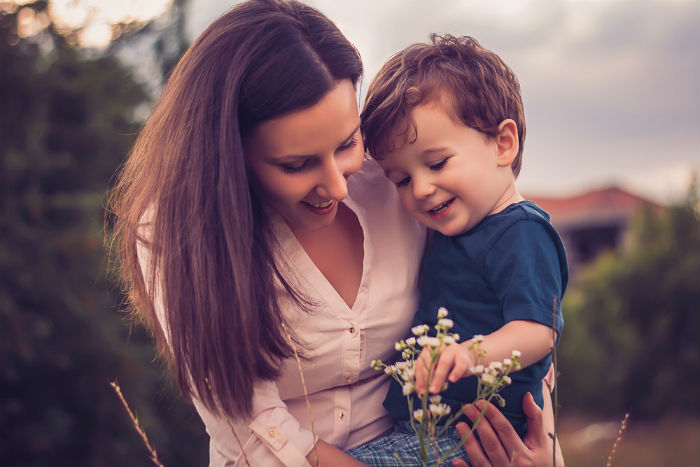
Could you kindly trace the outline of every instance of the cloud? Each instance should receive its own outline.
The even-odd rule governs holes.
[[[519,183],[522,190],[557,194],[613,182],[633,180],[636,187],[647,184],[647,195],[657,197],[670,184],[678,184],[682,173],[700,169],[700,10],[696,0],[510,0],[504,3],[485,0],[355,0],[351,2],[332,0],[309,0],[309,4],[318,8],[332,19],[361,52],[366,70],[364,89],[383,62],[400,49],[415,42],[425,41],[431,32],[473,35],[486,47],[499,54],[515,71],[521,82],[528,126],[524,168]],[[192,0],[188,30],[198,32],[222,11],[221,3],[214,0]]]

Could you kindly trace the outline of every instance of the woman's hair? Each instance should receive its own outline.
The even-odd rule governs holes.
[[[303,307],[304,301],[283,278],[275,263],[276,241],[261,200],[250,185],[241,141],[261,122],[316,104],[342,79],[350,79],[355,86],[363,70],[358,52],[327,17],[314,9],[296,1],[250,0],[235,7],[209,26],[182,57],[172,73],[153,112],[141,132],[110,196],[110,211],[114,225],[111,238],[123,282],[135,315],[143,319],[166,354],[184,398],[198,397],[208,409],[231,416],[250,415],[255,380],[277,378],[282,360],[294,354],[283,327],[285,320],[277,301],[280,284]],[[153,305],[163,306],[169,351]],[[149,252],[148,264],[142,274],[137,254],[138,243]]]
[[[499,125],[506,119],[513,119],[518,127],[519,150],[511,166],[512,173],[517,177],[521,168],[526,128],[519,83],[515,74],[496,54],[484,48],[473,38],[466,36],[460,37],[431,34],[429,43],[414,44],[397,53],[384,64],[370,85],[361,116],[363,136],[366,150],[375,158],[381,158],[384,153],[394,150],[415,139],[418,134],[410,113],[418,105],[432,101],[441,103],[450,114],[465,125],[492,137],[499,133]]]

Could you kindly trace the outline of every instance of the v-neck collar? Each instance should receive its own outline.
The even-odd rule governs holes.
[[[314,303],[320,299],[337,309],[341,309],[352,314],[357,314],[359,310],[364,310],[368,297],[373,251],[367,223],[365,209],[356,203],[348,196],[342,203],[352,211],[360,224],[363,236],[363,256],[361,281],[352,307],[349,306],[308,255],[287,224],[280,215],[274,215],[273,225],[279,242],[289,262],[288,267],[282,268],[294,277],[294,281],[305,280],[308,285],[307,289],[317,292],[309,299]]]

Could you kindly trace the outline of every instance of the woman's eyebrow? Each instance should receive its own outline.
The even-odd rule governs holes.
[[[342,145],[347,144],[352,138],[355,133],[359,130],[361,123],[358,123],[356,127],[352,130],[348,137],[340,144]]]
[[[305,159],[317,157],[317,154],[288,154],[273,158],[277,161],[285,161],[301,159]],[[345,145],[352,139],[354,134],[358,131],[360,127],[360,123],[359,122],[349,135],[339,146]]]

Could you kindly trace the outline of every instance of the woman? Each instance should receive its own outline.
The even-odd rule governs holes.
[[[373,162],[364,160],[355,88],[363,70],[358,53],[329,20],[315,10],[297,2],[254,0],[241,4],[213,23],[195,42],[178,63],[121,174],[112,198],[124,280],[135,310],[154,333],[185,398],[193,400],[211,438],[209,462],[213,465],[358,465],[342,451],[383,435],[392,424],[381,405],[388,380],[368,367],[370,360],[392,356],[394,341],[406,334],[415,306],[415,283],[425,232],[402,212],[394,190]],[[510,453],[515,447],[500,435]]]

